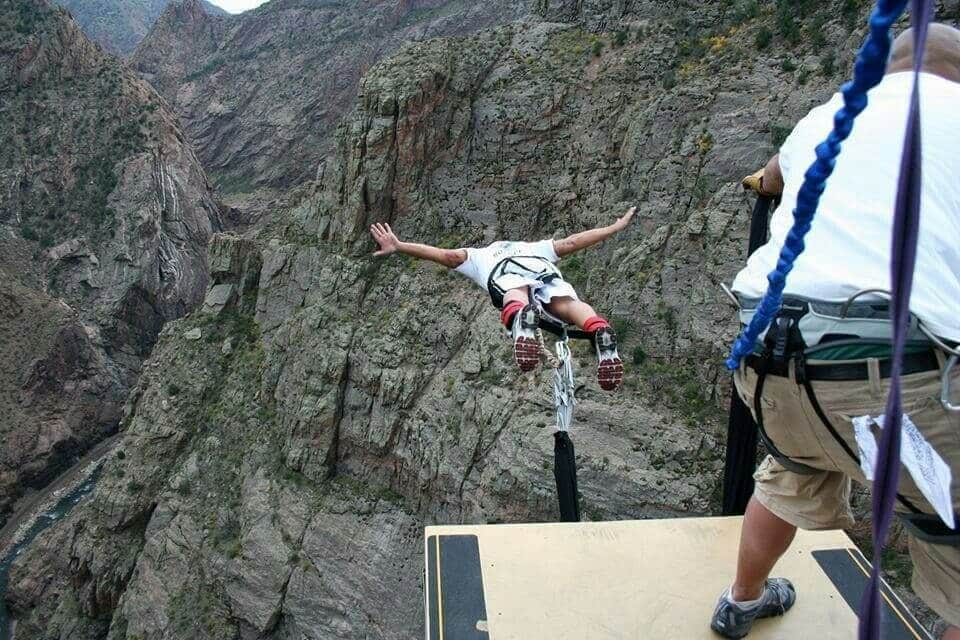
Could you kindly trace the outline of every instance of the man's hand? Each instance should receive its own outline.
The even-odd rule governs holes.
[[[614,230],[618,232],[626,228],[629,224],[636,211],[636,207],[633,206],[621,217],[614,222],[612,226]]]
[[[376,256],[381,257],[390,255],[394,253],[398,250],[400,242],[388,224],[376,223],[370,227],[370,232],[374,239],[379,245],[380,249],[373,254]]]

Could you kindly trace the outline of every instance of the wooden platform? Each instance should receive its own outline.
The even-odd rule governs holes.
[[[595,523],[427,527],[425,535],[425,607],[427,640],[484,640],[717,639],[708,626],[719,593],[732,582],[741,518],[703,518]],[[790,578],[798,590],[798,604],[784,617],[758,621],[748,638],[753,640],[801,638],[849,640],[856,637],[856,611],[868,571],[868,564],[843,532],[801,532],[773,573]],[[896,596],[886,587],[883,637],[888,640],[930,639]]]

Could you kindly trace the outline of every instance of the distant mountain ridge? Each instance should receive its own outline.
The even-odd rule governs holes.
[[[337,122],[356,102],[360,77],[378,61],[402,48],[403,44],[441,36],[464,35],[529,16],[529,4],[512,0],[486,0],[477,4],[461,0],[364,0],[360,2],[273,0],[258,8],[227,20],[213,18],[200,9],[198,0],[173,1],[132,56],[131,65],[145,76],[177,111],[209,174],[225,193],[248,193],[265,186],[283,190],[315,177],[329,151]]]
[[[124,55],[131,53],[147,34],[170,0],[53,0],[58,4],[68,9],[88,37],[113,53]],[[202,0],[203,9],[212,15],[229,15],[226,11],[206,0]]]

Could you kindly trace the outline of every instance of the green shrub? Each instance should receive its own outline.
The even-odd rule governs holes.
[[[35,230],[31,227],[27,225],[23,225],[20,230],[20,235],[25,239],[29,241],[35,241],[39,240],[39,236]]]
[[[798,67],[792,60],[786,58],[781,61],[781,70],[785,72],[790,73],[796,71]]]
[[[778,148],[783,144],[791,132],[791,128],[787,126],[777,125],[775,124],[770,126],[771,142]]]
[[[852,30],[856,26],[859,16],[860,2],[857,0],[843,0],[841,7],[841,13],[844,23],[848,30]]]
[[[116,451],[116,457],[120,460],[124,460],[126,456],[124,450],[121,449]]]
[[[181,389],[178,385],[174,383],[170,383],[167,387],[167,394],[170,396],[176,396],[180,393]]]
[[[817,49],[821,49],[827,46],[826,32],[824,28],[826,23],[826,17],[822,15],[817,15],[811,22],[808,29],[809,37],[809,41],[812,46]]]
[[[632,354],[632,361],[635,366],[639,366],[643,364],[647,359],[647,355],[645,351],[642,347],[638,345],[633,349]]]
[[[628,32],[625,30],[617,31],[613,39],[613,43],[616,47],[620,47],[626,44],[628,37]]]
[[[604,47],[604,43],[600,40],[596,40],[593,44],[592,48],[592,52],[593,56],[598,57],[602,54]]]
[[[754,40],[756,48],[759,51],[765,50],[771,43],[773,35],[770,29],[764,26],[759,29],[756,34]]]
[[[745,21],[757,18],[759,14],[759,5],[757,0],[743,0],[735,6],[733,17],[735,22],[745,22]]]
[[[835,73],[836,69],[836,54],[832,50],[820,57],[820,64],[819,71],[820,75],[826,78],[832,77]]]
[[[672,89],[676,84],[676,73],[674,69],[670,69],[665,72],[661,82],[664,89]]]

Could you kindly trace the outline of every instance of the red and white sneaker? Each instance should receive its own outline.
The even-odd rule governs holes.
[[[609,391],[617,390],[622,385],[624,370],[622,361],[618,353],[616,335],[612,328],[608,326],[597,330],[594,337],[594,342],[598,359],[598,365],[597,374],[599,386],[604,390]]]
[[[514,316],[512,331],[514,343],[514,352],[516,364],[522,372],[529,372],[536,368],[540,360],[540,349],[535,335],[539,325],[539,317],[533,305],[527,305]]]

